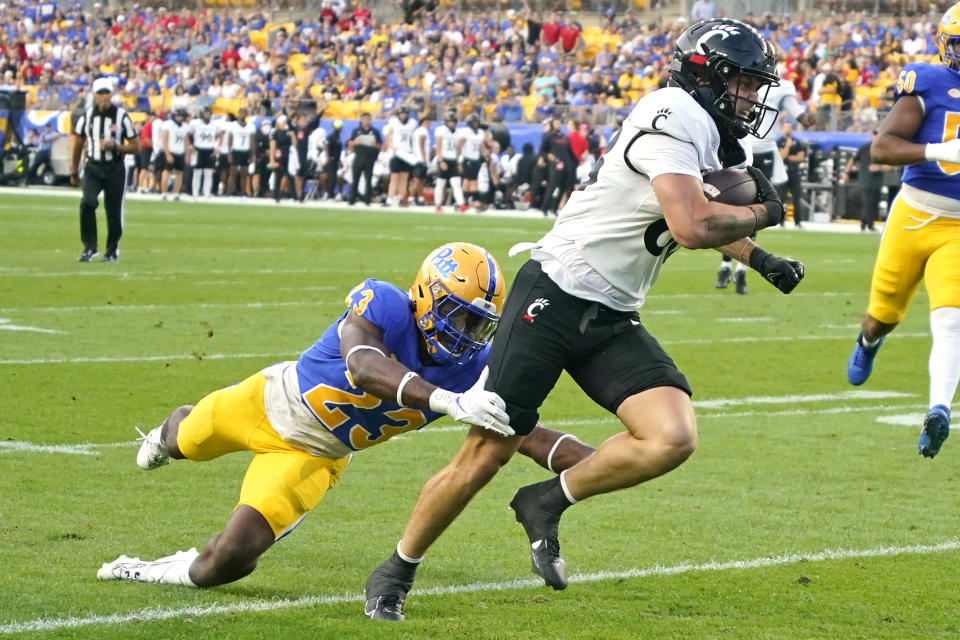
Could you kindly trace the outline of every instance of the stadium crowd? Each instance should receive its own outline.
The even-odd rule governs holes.
[[[317,13],[289,22],[274,22],[265,11],[216,8],[174,11],[138,5],[111,9],[22,0],[0,3],[0,88],[26,91],[28,108],[80,110],[93,78],[114,77],[118,101],[135,116],[145,150],[137,160],[135,186],[147,190],[179,192],[184,172],[191,173],[195,155],[197,122],[217,122],[212,141],[215,172],[197,194],[240,193],[248,195],[352,197],[372,191],[394,202],[429,197],[428,176],[438,175],[436,128],[452,120],[459,128],[476,118],[485,134],[479,145],[465,144],[458,152],[459,171],[446,178],[458,206],[508,204],[518,195],[514,185],[526,184],[543,212],[555,211],[602,150],[606,138],[641,96],[665,84],[674,40],[694,17],[665,18],[608,10],[585,27],[574,12],[540,12],[525,6],[507,10],[460,13],[428,2],[404,0],[397,24],[382,23],[362,1],[325,0]],[[795,84],[800,98],[817,117],[815,129],[868,131],[889,106],[893,88],[904,63],[937,57],[930,37],[947,2],[880,16],[846,9],[859,3],[836,0],[833,14],[739,16],[759,28],[780,50],[782,78]],[[545,122],[540,148],[511,148],[506,124]],[[364,113],[387,126],[376,126],[376,155],[343,136]],[[408,109],[408,119],[428,124],[425,147],[402,138],[411,126],[395,127],[401,106]],[[723,16],[710,1],[695,2],[695,17]],[[358,156],[366,173],[355,181],[353,168]],[[335,120],[347,121],[347,127],[332,127]]]

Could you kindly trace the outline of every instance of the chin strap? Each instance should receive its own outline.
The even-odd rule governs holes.
[[[731,135],[725,135],[721,132],[721,139],[718,151],[718,156],[724,168],[727,168],[739,165],[745,162],[746,158],[746,154],[744,149],[737,138]]]

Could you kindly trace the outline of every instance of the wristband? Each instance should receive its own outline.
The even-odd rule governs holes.
[[[411,379],[418,376],[417,372],[409,371],[403,376],[400,382],[397,389],[396,398],[397,404],[402,407],[406,406],[402,403],[402,392],[405,386],[409,383]]]
[[[754,234],[758,231],[760,227],[759,216],[756,210],[753,205],[748,205],[747,207],[753,214],[755,218],[755,228],[753,232]]]
[[[958,149],[955,142],[952,145],[952,141],[940,143],[926,143],[924,151],[924,157],[928,161],[957,162],[959,156]]]
[[[429,398],[429,409],[436,413],[448,414],[448,410],[452,401],[456,394],[448,390],[437,388],[431,394]]]
[[[759,247],[755,247],[752,251],[749,258],[749,263],[750,267],[760,273],[763,273],[762,267],[767,258],[772,256],[772,254],[764,250]]]

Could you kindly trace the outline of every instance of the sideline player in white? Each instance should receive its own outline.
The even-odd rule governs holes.
[[[400,105],[396,110],[396,115],[390,118],[384,130],[384,137],[386,141],[386,148],[392,155],[389,161],[389,170],[390,174],[388,187],[386,204],[391,205],[406,204],[407,198],[408,181],[412,169],[416,162],[416,157],[414,149],[414,133],[418,125],[416,119],[410,117],[409,108],[405,105]]]
[[[476,113],[471,113],[465,120],[467,127],[458,130],[458,154],[463,174],[465,197],[468,205],[478,206],[478,176],[483,161],[481,150],[489,138],[488,133],[480,128],[480,120]],[[465,207],[461,207],[461,212],[465,211]]]
[[[457,121],[456,114],[451,111],[444,116],[444,124],[437,128],[434,134],[436,145],[436,155],[438,163],[437,176],[434,201],[436,205],[436,211],[441,213],[445,198],[445,185],[449,181],[455,202],[461,212],[467,210],[462,185],[462,180],[458,160],[460,141],[457,131]]]
[[[777,143],[777,130],[775,124],[778,113],[783,113],[805,126],[811,126],[816,118],[796,99],[796,89],[793,83],[784,79],[781,71],[779,84],[771,86],[763,102],[777,112],[765,112],[758,132],[762,135],[749,135],[744,139],[752,153],[752,166],[760,169],[773,185],[781,191],[788,178],[783,160],[780,155]],[[726,288],[734,279],[736,292],[742,295],[747,294],[746,279],[746,265],[738,260],[734,269],[731,257],[724,256],[715,283],[715,288]],[[799,228],[798,211],[794,211],[795,223]]]
[[[166,190],[169,183],[169,172],[173,173],[173,186],[174,200],[178,200],[183,184],[183,172],[185,168],[185,157],[187,141],[187,136],[190,130],[186,122],[186,111],[182,109],[175,109],[171,118],[165,122],[162,134],[162,147],[164,151],[164,172],[161,187],[161,191],[163,199],[167,198]]]
[[[423,192],[427,175],[427,168],[431,161],[430,131],[429,133],[430,118],[424,117],[419,121],[419,125],[413,132],[413,147],[415,162],[411,169],[410,175],[411,181],[409,192],[415,204],[423,204]]]
[[[252,156],[253,144],[257,131],[255,123],[249,121],[246,108],[242,108],[238,111],[236,120],[229,129],[230,149],[229,161],[230,171],[228,182],[229,184],[227,192],[232,194],[237,193],[246,196],[251,196],[251,174],[249,167],[253,160]]]
[[[699,22],[679,35],[671,67],[672,86],[650,93],[638,102],[594,169],[584,190],[573,192],[550,232],[538,242],[513,283],[489,361],[490,375],[486,388],[503,397],[515,436],[492,437],[473,427],[451,462],[426,483],[394,553],[373,572],[366,582],[366,615],[376,619],[401,620],[403,603],[427,549],[513,454],[537,421],[539,408],[565,369],[593,400],[620,418],[625,430],[606,440],[595,452],[554,479],[519,489],[511,504],[528,537],[533,569],[554,589],[566,588],[567,576],[558,541],[559,516],[571,505],[592,496],[631,487],[669,472],[687,459],[696,447],[697,431],[689,384],[665,351],[641,324],[638,313],[666,258],[680,246],[691,249],[714,248],[746,259],[783,293],[790,293],[803,277],[802,264],[768,254],[747,237],[758,229],[780,223],[784,211],[778,194],[761,171],[748,168],[757,183],[758,205],[734,206],[707,200],[703,192],[702,173],[741,163],[746,158],[738,140],[758,127],[764,107],[759,101],[767,85],[777,82],[770,46],[754,28],[737,21],[720,19]]]
[[[201,194],[201,185],[203,196],[210,197],[212,190],[212,185],[215,168],[215,160],[214,155],[219,126],[211,120],[212,115],[209,107],[202,107],[198,117],[190,121],[188,141],[195,151],[192,164],[193,171],[192,180],[192,193],[195,198]]]

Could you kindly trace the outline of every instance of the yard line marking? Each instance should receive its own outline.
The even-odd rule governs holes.
[[[249,353],[225,354],[220,353],[208,354],[203,353],[197,354],[190,354],[182,353],[178,354],[128,357],[122,356],[110,356],[86,357],[38,359],[8,359],[0,360],[0,365],[68,364],[81,363],[122,363],[173,360],[177,361],[184,360],[209,360],[259,358],[272,358],[276,361],[299,356],[302,351],[289,352]]]
[[[0,330],[17,331],[32,332],[47,333],[52,334],[57,333],[61,334],[66,332],[59,330],[47,329],[38,327],[12,324],[10,320],[6,318],[0,318]]]
[[[112,304],[107,303],[92,305],[1,308],[0,313],[15,313],[19,312],[42,313],[116,311],[127,311],[156,310],[186,308],[195,309],[228,309],[233,308],[256,309],[262,309],[274,307],[290,307],[316,305],[342,304],[341,300],[329,301],[316,299],[301,301],[248,302],[230,303],[204,303],[188,302],[164,304],[148,304],[134,305]]]
[[[722,562],[686,563],[670,566],[655,565],[647,568],[636,568],[618,571],[603,571],[570,575],[569,582],[586,583],[634,578],[665,577],[689,573],[756,569],[804,563],[867,558],[881,558],[902,555],[926,555],[960,550],[960,539],[952,538],[935,544],[923,545],[886,546],[863,549],[826,549],[821,551],[794,553]],[[0,625],[0,634],[8,634],[85,627],[97,625],[115,625],[130,622],[147,622],[187,617],[273,611],[285,609],[313,607],[323,605],[364,602],[364,596],[356,592],[337,595],[317,595],[269,600],[251,600],[222,605],[217,604],[188,606],[172,609],[149,608],[131,612],[87,617],[43,618]],[[526,578],[513,580],[442,586],[412,590],[411,595],[424,597],[487,592],[499,592],[544,586],[541,579]]]
[[[266,269],[268,268],[248,270],[228,269],[182,270],[132,272],[109,269],[83,270],[77,270],[69,272],[48,272],[29,270],[23,267],[0,267],[0,277],[9,276],[20,278],[25,277],[51,277],[55,278],[108,276],[129,279],[139,278],[150,279],[160,278],[167,279],[174,275],[285,275],[308,274],[350,273],[357,271],[351,268],[328,268]],[[382,273],[403,276],[406,271],[398,269],[385,269]]]
[[[714,412],[698,415],[700,419],[747,417],[755,415],[774,417],[786,416],[873,412],[904,411],[914,409],[921,412],[923,405],[907,405],[851,406],[805,409],[789,409],[777,411]],[[127,448],[140,445],[138,440],[131,439],[123,441],[107,443],[90,443],[51,445],[38,445],[23,441],[0,441],[0,453],[4,453],[3,449],[32,452],[95,455],[98,449],[113,448]],[[566,427],[592,427],[619,424],[619,419],[612,417],[598,417],[549,421],[543,422],[547,428]],[[459,424],[449,424],[444,426],[428,427],[419,432],[415,431],[400,434],[387,441],[392,443],[401,442],[427,434],[440,433],[463,433],[470,427]],[[907,424],[896,420],[906,419],[906,413],[888,416],[879,416],[877,421],[893,424]],[[913,426],[917,421],[917,417],[913,415],[909,424]]]
[[[769,322],[774,320],[774,318],[768,317],[726,317],[722,318],[716,318],[715,320],[719,322],[739,323],[746,322]]]
[[[913,414],[902,414],[882,416],[878,416],[876,419],[877,422],[898,426],[902,426],[914,428],[922,425],[923,419],[921,415],[923,409]]]
[[[175,360],[195,358],[192,354],[178,354],[163,356],[107,356],[95,358],[82,357],[68,358],[8,359],[0,359],[0,366],[7,365],[60,364],[67,363],[124,362],[128,363],[170,359]],[[849,340],[849,336],[774,336],[772,337],[739,337],[716,339],[665,340],[660,342],[661,345],[713,345],[729,343],[760,342],[780,342],[798,340]],[[202,356],[203,358],[218,359],[258,357],[270,357],[272,354],[215,354]],[[929,333],[899,333],[897,337],[901,339],[920,338],[929,338]],[[275,354],[279,356],[288,355],[298,356],[303,352],[299,351],[294,353]],[[316,304],[335,304],[332,302]]]
[[[38,445],[23,441],[0,441],[0,454],[19,451],[47,453],[56,453],[80,455],[97,455],[97,452],[90,449],[90,447],[99,445],[84,444],[74,445]]]
[[[736,398],[722,398],[709,400],[693,401],[694,407],[700,409],[707,409],[723,407],[732,405],[751,404],[776,404],[849,400],[869,400],[912,397],[916,394],[892,391],[856,390],[851,390],[836,393],[774,396],[752,396]]]

